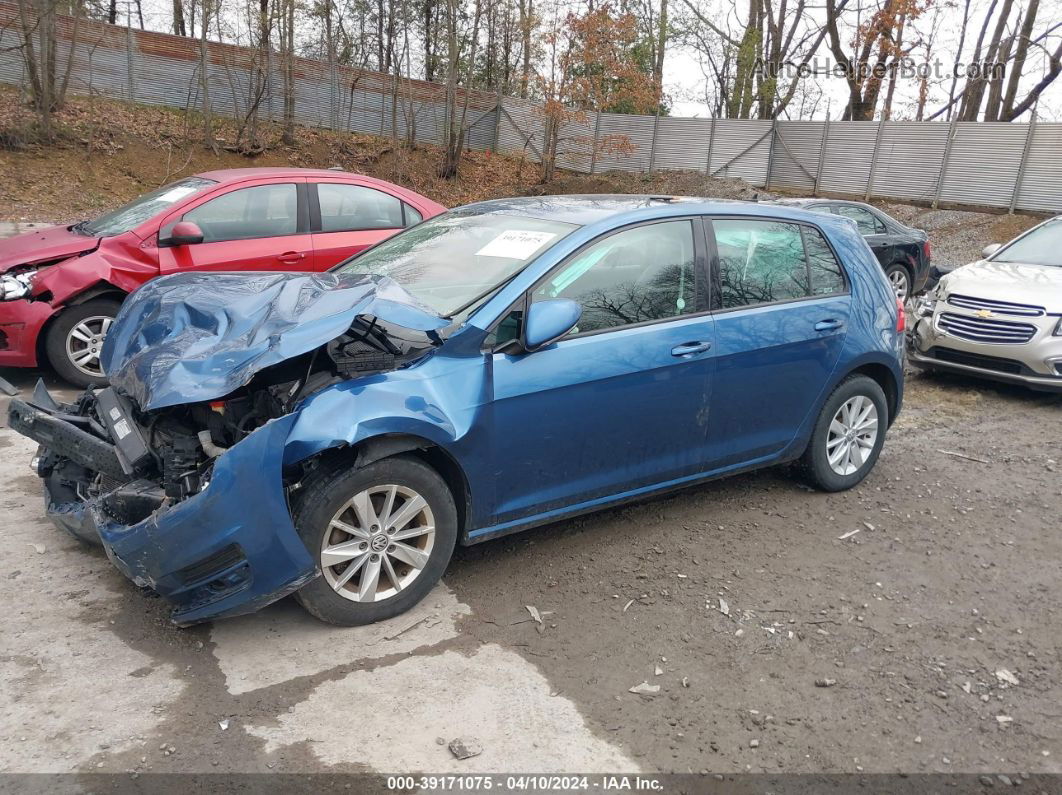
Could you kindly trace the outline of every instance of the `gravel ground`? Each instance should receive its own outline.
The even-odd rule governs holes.
[[[38,481],[26,468],[33,445],[6,429],[0,430],[0,496],[6,563],[0,586],[0,772],[468,772],[489,771],[932,772],[989,774],[1062,773],[1062,669],[1057,636],[1062,614],[1061,480],[1057,434],[1062,398],[960,378],[912,374],[904,408],[872,476],[851,492],[829,495],[808,491],[784,469],[770,469],[458,551],[442,586],[413,613],[374,627],[338,630],[315,623],[287,599],[254,616],[181,630],[168,624],[166,605],[131,586],[99,552],[81,546],[44,522]],[[955,250],[982,245],[995,217],[980,226],[962,218]],[[444,744],[458,738],[477,740],[483,753],[458,762]],[[656,696],[630,693],[642,681],[661,687]],[[85,775],[77,785],[91,790],[111,787]],[[2,373],[28,387],[34,373]],[[542,626],[529,619],[528,604],[543,614]]]

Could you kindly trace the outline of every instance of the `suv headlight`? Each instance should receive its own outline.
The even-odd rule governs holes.
[[[922,296],[917,305],[915,311],[916,317],[929,317],[933,314],[938,299],[935,291]]]

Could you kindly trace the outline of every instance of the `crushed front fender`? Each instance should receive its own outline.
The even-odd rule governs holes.
[[[121,525],[107,518],[97,500],[87,505],[111,561],[138,585],[149,587],[174,604],[173,621],[182,625],[252,612],[294,591],[319,574],[293,524],[282,479],[282,452],[294,418],[291,414],[264,425],[217,458],[207,487],[201,492],[134,525]]]

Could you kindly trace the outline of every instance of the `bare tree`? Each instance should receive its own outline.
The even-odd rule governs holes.
[[[58,71],[57,0],[19,0],[19,50],[25,70],[30,99],[36,115],[40,133],[45,140],[52,140],[54,136],[53,119],[55,112],[61,109],[66,99],[82,15],[82,7],[79,2],[73,9],[74,17],[65,68],[60,76]]]

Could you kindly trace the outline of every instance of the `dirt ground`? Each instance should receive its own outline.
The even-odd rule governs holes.
[[[898,772],[1062,773],[1062,686],[1057,631],[1062,615],[1059,448],[1055,436],[1062,398],[950,377],[911,376],[905,405],[873,474],[853,492],[829,495],[808,491],[785,470],[772,469],[458,551],[441,588],[412,614],[373,627],[337,630],[315,623],[288,599],[254,616],[181,630],[169,624],[164,603],[135,589],[97,551],[79,545],[44,521],[38,484],[27,468],[33,445],[7,429],[0,431],[0,499],[6,543],[0,635],[0,772],[439,772],[524,771]],[[475,737],[483,754],[459,763],[438,740]],[[662,687],[655,697],[628,692],[644,680]],[[541,628],[530,619],[527,604],[543,614]]]
[[[181,630],[169,624],[166,605],[127,582],[100,552],[78,544],[44,520],[38,481],[27,467],[34,446],[6,428],[0,430],[0,525],[6,543],[0,589],[0,773],[85,773],[75,787],[108,789],[86,774],[194,772],[542,772],[993,773],[1020,783],[1020,773],[1062,773],[1062,669],[1057,632],[1062,618],[1062,451],[1056,438],[1062,398],[961,378],[910,374],[905,405],[873,474],[855,490],[833,496],[810,491],[783,469],[770,469],[458,551],[440,588],[410,614],[370,628],[337,629],[318,624],[287,599],[253,616]],[[121,160],[132,144],[79,174],[82,182],[48,194],[46,153],[0,153],[0,218],[64,221],[145,189],[147,162]],[[893,206],[889,211],[931,229],[938,256],[970,260],[982,246],[1028,226],[1037,219]],[[566,177],[550,190],[636,189],[641,177]],[[443,744],[455,738],[476,739],[483,754],[458,762]],[[29,389],[38,373],[8,370],[0,374]],[[628,692],[642,681],[661,686],[656,696]],[[700,177],[660,177],[672,189]],[[526,606],[538,608],[543,624],[534,623]],[[518,175],[490,190],[516,187]],[[56,157],[85,158],[74,149]]]

